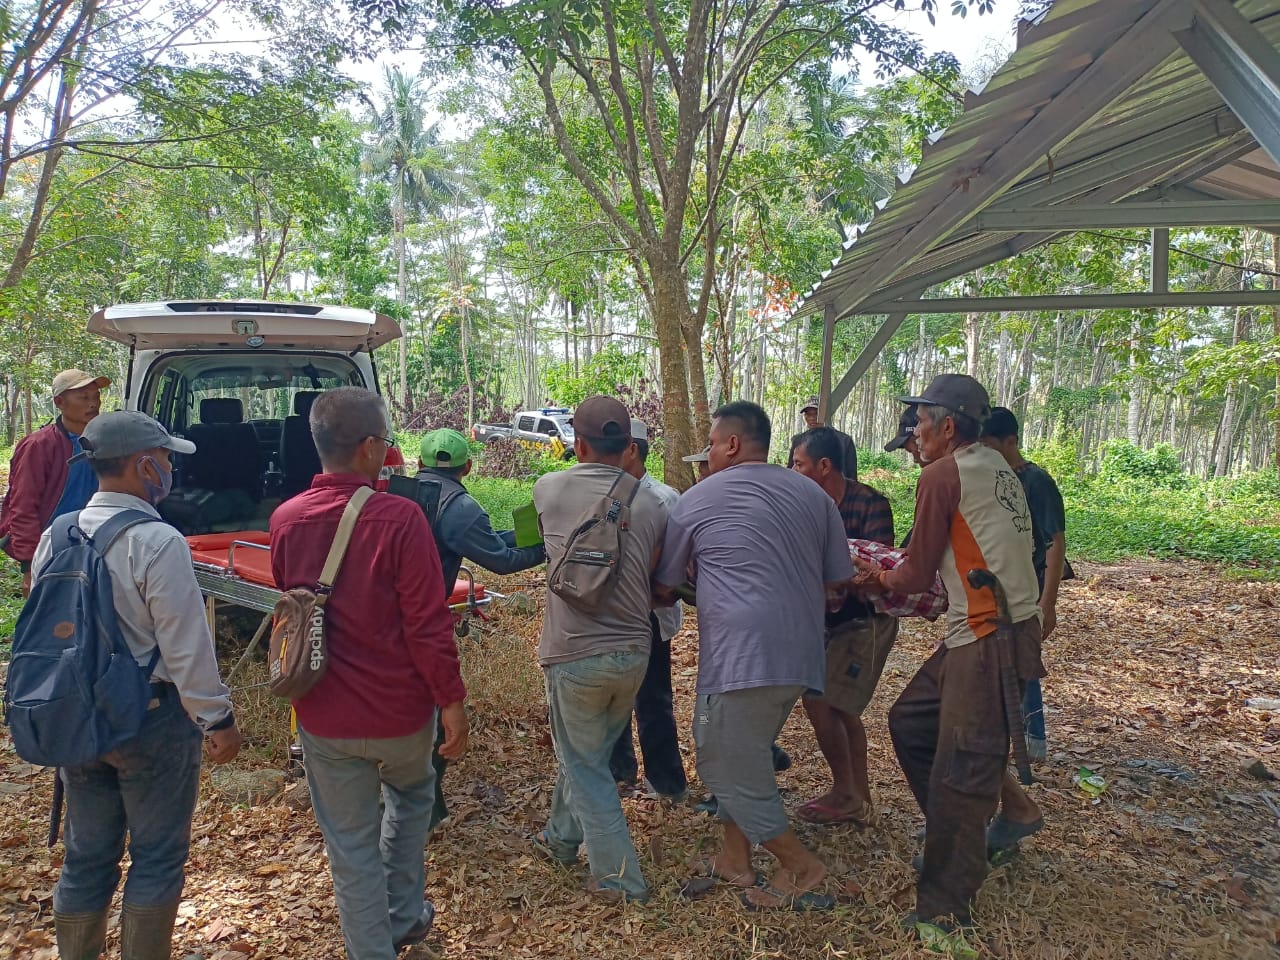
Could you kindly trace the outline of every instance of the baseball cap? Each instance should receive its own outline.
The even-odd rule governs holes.
[[[158,421],[139,411],[117,411],[98,415],[88,423],[80,439],[82,452],[70,459],[72,463],[82,460],[110,460],[147,449],[162,448],[183,454],[195,453],[196,447],[191,441],[172,436]]]
[[[615,398],[597,394],[584,400],[577,407],[570,422],[576,434],[589,440],[631,436],[631,418],[627,409],[620,401]]]
[[[427,433],[420,442],[419,458],[426,467],[442,467],[451,468],[464,466],[470,458],[470,450],[468,442],[462,434],[452,429],[442,428]]]
[[[934,378],[920,396],[903,396],[898,398],[901,403],[912,404],[938,405],[960,414],[967,415],[981,424],[990,415],[989,396],[986,390],[976,379],[964,374],[940,374]]]
[[[899,421],[898,433],[888,442],[884,446],[885,452],[891,452],[902,448],[913,435],[918,419],[915,406],[911,405],[906,408],[900,416]]]
[[[55,375],[52,382],[52,397],[56,398],[67,391],[93,385],[103,389],[111,384],[110,378],[103,376],[96,376],[79,369],[72,368],[62,371]]]
[[[682,461],[688,463],[692,463],[709,462],[709,455],[710,445],[706,445],[700,452],[683,457]]]
[[[648,429],[646,423],[642,420],[635,418],[631,418],[631,436],[633,440],[648,440]]]
[[[800,408],[801,413],[808,409],[818,409],[820,404],[818,395],[811,395]]]

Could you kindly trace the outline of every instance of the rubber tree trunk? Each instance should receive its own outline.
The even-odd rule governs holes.
[[[1274,403],[1274,451],[1277,471],[1280,471],[1280,362],[1276,362],[1276,377]],[[1272,286],[1273,290],[1280,290],[1280,242],[1280,236],[1272,236],[1273,267]],[[1280,342],[1280,307],[1272,307],[1272,328],[1274,337]]]
[[[397,302],[403,316],[406,308],[407,294],[405,239],[405,210],[401,182],[403,174],[398,172],[396,193],[393,203],[393,227],[398,274],[397,281]],[[407,339],[403,334],[398,340],[398,401],[408,407],[407,372]]]
[[[690,465],[683,462],[682,457],[694,449],[692,407],[686,351],[684,321],[689,312],[687,292],[679,269],[651,261],[655,330],[658,340],[663,409],[665,482],[681,492],[692,485],[693,477]],[[702,399],[705,405],[705,382]],[[702,366],[700,362],[696,367],[701,372]]]
[[[1129,350],[1129,394],[1127,416],[1127,439],[1135,445],[1141,445],[1141,395],[1138,371],[1139,367],[1139,356],[1138,345],[1142,330],[1140,322],[1135,319],[1131,326],[1131,340]]]

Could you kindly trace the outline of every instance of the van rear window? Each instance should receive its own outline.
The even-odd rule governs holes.
[[[348,385],[365,385],[357,366],[345,356],[334,354],[312,356],[294,353],[235,353],[220,351],[194,353],[166,358],[150,369],[139,406],[174,431],[181,431],[193,424],[212,422],[280,421],[294,413],[298,393],[317,393]]]

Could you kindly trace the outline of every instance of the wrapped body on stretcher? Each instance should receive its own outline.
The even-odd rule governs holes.
[[[193,565],[201,591],[208,599],[226,602],[270,613],[281,592],[272,577],[268,532],[247,530],[233,532],[190,536],[186,538],[192,554]],[[456,618],[462,619],[469,615],[483,616],[482,610],[497,594],[489,594],[483,585],[475,582],[470,570],[464,567],[447,601]]]

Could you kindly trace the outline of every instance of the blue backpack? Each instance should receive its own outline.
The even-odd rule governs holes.
[[[51,525],[52,556],[42,569],[16,624],[4,695],[4,711],[18,755],[27,762],[47,766],[78,766],[97,759],[138,734],[151,699],[150,676],[159,657],[158,647],[145,670],[136,661],[122,635],[115,612],[111,578],[103,556],[114,540],[129,527],[158,519],[140,510],[124,510],[110,517],[91,539],[78,525],[79,513],[62,515]]]

